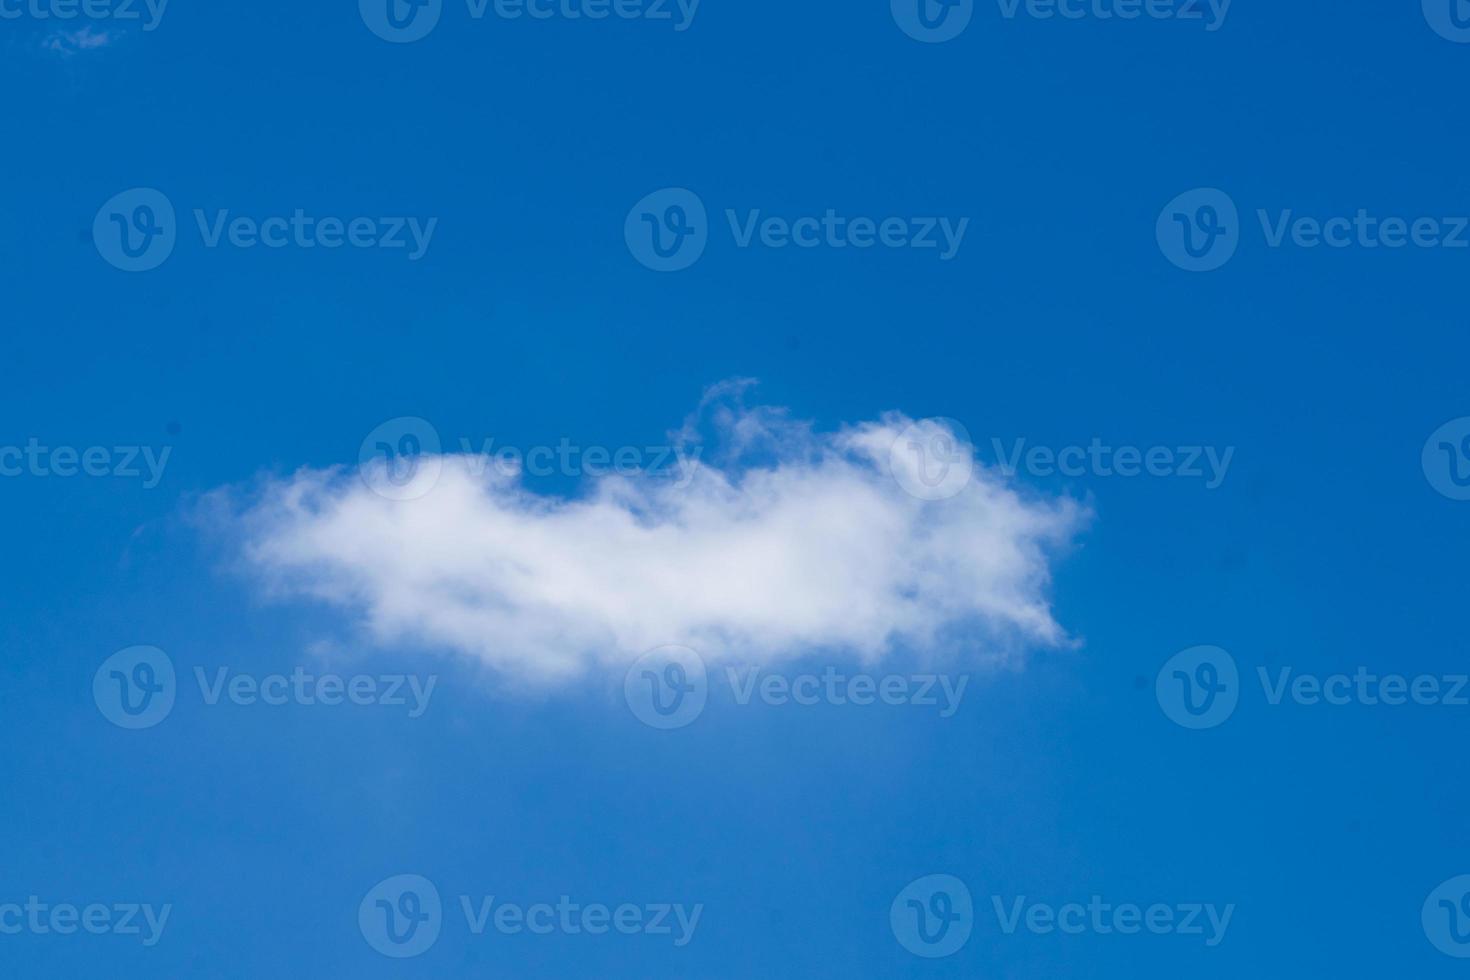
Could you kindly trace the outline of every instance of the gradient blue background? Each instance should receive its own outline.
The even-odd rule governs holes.
[[[0,901],[173,902],[164,942],[149,951],[123,937],[0,936],[0,973],[17,977],[1040,976],[1459,975],[1420,930],[1420,902],[1439,881],[1468,871],[1463,707],[1266,707],[1253,670],[1462,672],[1469,506],[1436,495],[1419,468],[1423,439],[1444,420],[1466,414],[1466,251],[1265,248],[1253,211],[1418,216],[1470,213],[1462,100],[1470,52],[1429,31],[1417,5],[1236,2],[1222,31],[1177,22],[1007,21],[984,2],[960,39],[923,46],[897,30],[886,3],[704,2],[689,32],[647,22],[472,22],[454,0],[429,39],[393,47],[366,31],[353,3],[205,5],[175,0],[158,30],[68,57],[40,49],[45,25],[3,22],[5,85],[0,444],[173,445],[165,481],[4,478],[4,575],[0,595]],[[436,651],[358,649],[356,669],[439,673],[432,710],[414,722],[391,710],[180,705],[162,726],[135,734],[111,726],[91,702],[92,672],[117,648],[155,643],[180,666],[287,672],[321,639],[353,640],[341,618],[305,603],[271,604],[228,567],[228,551],[185,518],[198,494],[269,471],[355,461],[361,438],[386,417],[421,414],[445,433],[515,443],[650,444],[683,419],[706,384],[739,374],[762,378],[760,398],[829,427],[894,410],[962,419],[988,456],[989,440],[1238,447],[1222,489],[1183,479],[1021,479],[1039,489],[1091,495],[1097,520],[1056,570],[1056,615],[1085,645],[972,685],[956,718],[906,708],[734,708],[717,703],[690,729],[659,734],[629,716],[614,681],[544,698],[525,696]],[[964,250],[948,264],[928,252],[736,249],[722,231],[696,267],[670,276],[639,267],[623,243],[623,217],[643,194],[672,184],[696,190],[712,211],[970,216]],[[181,211],[438,216],[430,254],[203,249],[190,230],[161,270],[128,276],[100,260],[89,233],[101,202],[134,185],[161,188]],[[447,898],[705,903],[695,942],[680,951],[658,937],[469,936],[454,911],[431,952],[401,964],[376,955],[357,932],[357,901],[382,877],[426,874]],[[1033,899],[1237,903],[1226,942],[1211,950],[1196,937],[999,935],[987,910],[992,893]],[[1153,675],[1171,654],[1200,642],[1229,648],[1252,682],[1234,719],[1210,732],[1175,727],[1154,702]],[[1191,276],[1166,262],[1153,239],[1160,207],[1197,185],[1228,190],[1248,223],[1240,253],[1220,272]],[[905,953],[888,929],[888,903],[909,880],[941,871],[968,881],[982,921],[960,954],[931,963]]]

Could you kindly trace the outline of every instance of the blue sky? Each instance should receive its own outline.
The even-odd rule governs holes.
[[[167,5],[161,17],[44,19],[33,1],[1,4],[7,105],[0,495],[8,515],[1,600],[0,965],[12,977],[1040,976],[1455,975],[1470,947],[1460,758],[1464,534],[1470,529],[1463,289],[1470,209],[1458,99],[1470,52],[1450,5],[1199,4],[1200,19],[991,3],[923,11],[944,41],[901,4],[664,3],[619,6],[640,16],[513,18],[448,0],[421,40],[385,41],[355,4]],[[147,230],[149,270],[128,272],[118,232]],[[593,448],[633,450],[625,476],[600,476]],[[1173,925],[1108,933],[1130,904]]]

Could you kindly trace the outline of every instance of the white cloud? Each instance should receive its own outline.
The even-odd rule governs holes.
[[[68,55],[81,51],[92,50],[108,46],[115,40],[115,35],[106,30],[96,30],[90,25],[84,25],[80,29],[71,31],[57,31],[52,33],[42,42],[45,49],[61,54]]]
[[[469,654],[516,678],[551,683],[599,666],[623,668],[652,646],[690,645],[711,662],[760,663],[814,653],[871,662],[896,651],[928,659],[947,655],[977,664],[1012,658],[1031,646],[1069,643],[1046,602],[1050,555],[1067,545],[1088,515],[1076,501],[1028,499],[978,463],[964,489],[944,500],[924,500],[904,490],[912,463],[905,445],[890,461],[890,450],[911,422],[901,414],[823,434],[775,409],[742,406],[743,382],[716,386],[675,440],[704,458],[690,482],[649,474],[592,478],[586,494],[575,499],[539,495],[483,458],[457,454],[427,459],[415,478],[434,482],[419,499],[393,500],[373,491],[354,469],[304,470],[230,498],[229,521],[241,533],[245,563],[278,593],[313,597],[344,608],[382,642],[407,642]],[[910,431],[947,436],[936,423]],[[973,462],[973,449],[964,443],[965,466]]]

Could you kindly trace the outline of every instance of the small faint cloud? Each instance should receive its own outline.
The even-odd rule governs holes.
[[[98,49],[109,46],[116,40],[117,36],[114,32],[94,29],[91,25],[85,25],[79,29],[72,31],[56,31],[47,36],[42,43],[43,49],[68,56],[78,52]]]

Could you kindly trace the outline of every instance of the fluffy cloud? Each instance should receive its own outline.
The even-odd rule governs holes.
[[[1068,544],[1088,515],[1074,500],[1027,497],[975,461],[969,442],[940,422],[914,423],[898,414],[824,434],[774,408],[744,408],[740,382],[714,388],[673,441],[702,460],[686,480],[648,473],[588,477],[585,493],[570,499],[527,490],[520,475],[468,453],[421,457],[406,493],[382,493],[382,468],[306,470],[230,497],[228,521],[242,534],[245,563],[277,592],[312,597],[344,608],[379,639],[467,653],[519,679],[550,683],[599,667],[624,667],[653,646],[690,645],[712,662],[761,663],[814,653],[871,663],[896,651],[926,659],[948,656],[975,663],[1015,657],[1029,647],[1068,643],[1046,600],[1051,555]]]

